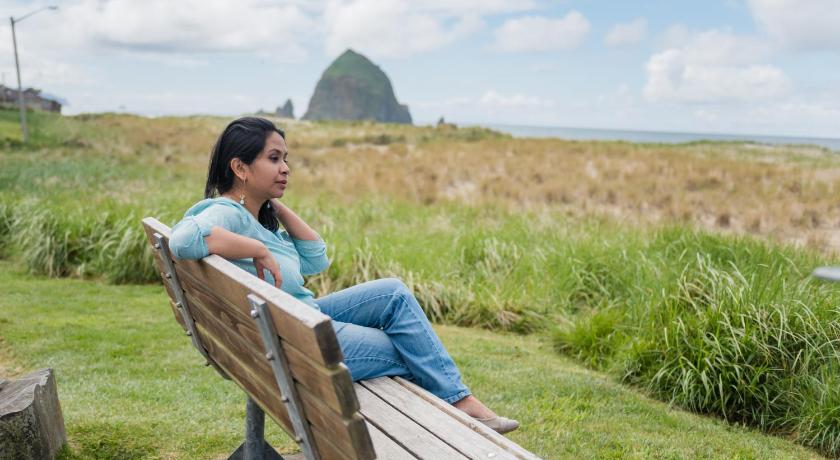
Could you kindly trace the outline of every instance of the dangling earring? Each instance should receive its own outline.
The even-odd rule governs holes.
[[[239,203],[244,206],[246,201],[245,200],[244,187],[243,185],[243,190],[241,190],[240,194],[240,198]],[[247,184],[247,176],[244,180],[244,183]]]

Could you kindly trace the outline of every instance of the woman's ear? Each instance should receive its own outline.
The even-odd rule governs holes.
[[[245,181],[247,177],[248,169],[248,165],[243,162],[240,158],[233,158],[230,162],[230,168],[234,173],[241,181]]]

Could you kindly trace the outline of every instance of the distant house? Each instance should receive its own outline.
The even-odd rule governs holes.
[[[40,89],[28,88],[23,91],[25,104],[28,109],[39,110],[60,113],[64,101],[60,98],[42,93]],[[0,84],[0,106],[5,107],[17,107],[18,103],[18,93],[17,89],[7,87]]]

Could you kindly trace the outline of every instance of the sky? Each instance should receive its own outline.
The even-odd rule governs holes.
[[[55,0],[51,2],[0,0],[0,17],[20,16],[52,4],[60,8],[40,12],[15,25],[24,87],[33,86],[67,101],[63,114],[110,111],[150,115],[216,114],[234,116],[262,109],[272,111],[290,97],[298,117],[304,113],[322,71],[349,47],[373,60],[389,76],[399,101],[408,105],[416,123],[432,123],[442,116],[452,122],[664,131],[806,136],[840,138],[840,0],[625,0],[619,1],[575,0],[328,0],[324,1],[212,0]],[[0,75],[4,84],[17,87],[9,20],[0,24]]]

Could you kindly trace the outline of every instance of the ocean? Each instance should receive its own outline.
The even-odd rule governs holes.
[[[814,145],[840,152],[840,139],[830,138],[779,136],[732,134],[669,132],[618,130],[599,129],[508,125],[502,124],[480,124],[482,126],[510,134],[516,137],[559,138],[573,140],[610,140],[649,143],[665,143],[674,144],[701,141],[742,141],[776,145]]]

